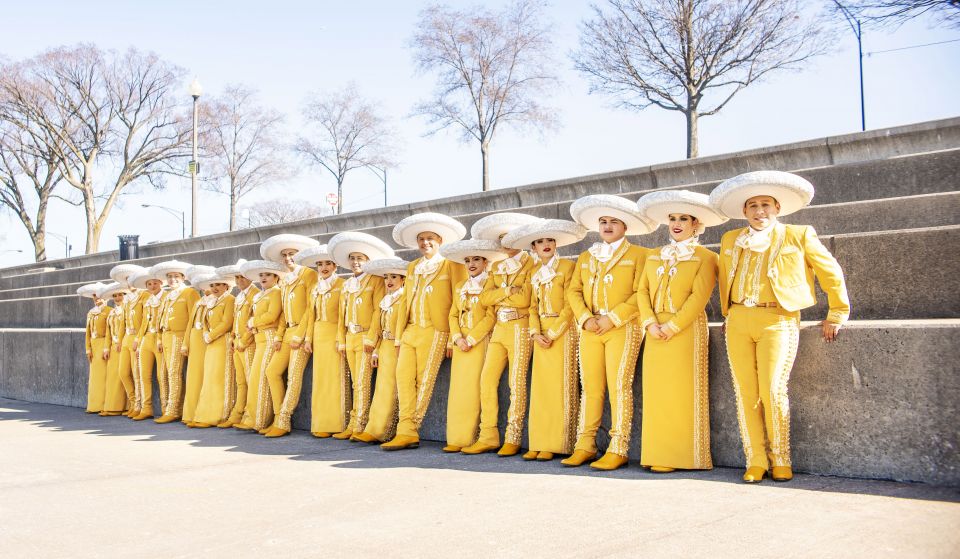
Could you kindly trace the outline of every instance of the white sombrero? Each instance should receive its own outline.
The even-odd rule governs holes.
[[[214,272],[215,273],[203,274],[196,277],[196,281],[193,284],[197,289],[204,290],[210,289],[213,283],[223,283],[232,288],[235,284],[235,280],[233,276],[226,276],[220,275]]]
[[[159,276],[153,272],[153,267],[144,269],[142,272],[137,272],[128,278],[130,286],[139,289],[146,289],[146,283],[150,280],[158,280],[162,282],[165,280],[165,276]]]
[[[497,240],[471,239],[467,239],[443,244],[440,248],[440,253],[445,258],[459,264],[463,264],[465,258],[476,256],[481,256],[485,258],[490,262],[496,262],[507,258],[508,256]]]
[[[383,259],[370,260],[362,265],[363,272],[371,275],[383,277],[387,274],[406,276],[409,264],[406,260],[395,258],[385,258]]]
[[[76,290],[77,295],[88,298],[93,298],[99,294],[106,286],[106,285],[100,282],[96,282],[98,283],[87,284],[80,287]]]
[[[188,263],[176,260],[172,260],[159,263],[151,267],[151,273],[159,275],[161,279],[166,279],[166,275],[170,273],[179,273],[187,277],[187,270],[193,266]]]
[[[574,221],[555,219],[542,219],[535,222],[528,224],[509,233],[501,240],[501,244],[505,247],[519,250],[530,249],[533,242],[540,239],[554,239],[558,247],[566,246],[582,240],[587,235],[587,229]]]
[[[187,279],[192,285],[195,283],[194,278],[198,278],[201,276],[214,273],[216,268],[212,266],[204,265],[194,265],[187,269],[185,275]]]
[[[262,272],[272,273],[282,277],[286,272],[279,263],[266,260],[255,260],[244,263],[241,267],[241,274],[252,281],[259,281],[259,274]]]
[[[413,249],[418,248],[417,235],[424,232],[432,232],[440,236],[443,243],[458,241],[466,235],[466,229],[460,222],[448,216],[439,213],[427,212],[412,215],[400,221],[393,229],[393,238],[396,243],[404,247]]]
[[[308,248],[301,251],[294,257],[295,262],[300,265],[310,267],[315,267],[320,261],[334,261],[328,249],[328,245],[324,244]]]
[[[104,285],[102,289],[98,293],[100,298],[105,299],[111,297],[116,294],[121,293],[125,293],[129,291],[128,285],[122,283],[116,282],[111,282],[111,283]]]
[[[499,241],[501,236],[524,226],[541,220],[538,217],[527,214],[507,212],[490,215],[482,218],[473,224],[470,231],[473,239],[491,240]]]
[[[217,275],[224,276],[234,277],[240,275],[242,275],[241,268],[242,265],[248,261],[245,259],[240,259],[234,264],[233,264],[216,268],[214,271]]]
[[[573,202],[570,208],[570,213],[574,220],[591,231],[599,231],[599,219],[604,216],[616,218],[627,226],[626,235],[640,235],[652,232],[657,226],[638,211],[635,203],[625,198],[612,195],[598,194],[585,196]]]
[[[372,235],[361,232],[343,232],[335,235],[328,241],[327,248],[329,253],[336,264],[346,269],[350,269],[349,253],[363,253],[371,260],[390,258],[394,257],[394,251],[387,243]]]
[[[282,251],[288,249],[295,249],[299,251],[321,244],[316,240],[306,236],[294,234],[280,234],[271,237],[263,241],[260,247],[260,253],[262,258],[275,262],[280,262],[280,256]]]
[[[110,269],[110,278],[114,281],[119,283],[128,284],[130,277],[136,273],[142,272],[146,270],[144,267],[132,264],[119,264]]]
[[[722,182],[711,192],[709,199],[712,206],[721,213],[731,219],[746,219],[742,212],[745,204],[749,198],[763,195],[775,198],[780,206],[779,216],[789,215],[809,205],[814,195],[814,186],[803,177],[787,172],[766,170],[751,172],[739,175]]]
[[[669,225],[669,214],[683,214],[696,217],[700,225],[696,234],[702,234],[705,228],[719,225],[726,222],[728,218],[716,211],[711,204],[708,195],[685,190],[667,190],[648,193],[640,198],[637,203],[638,210],[649,219],[659,224]]]

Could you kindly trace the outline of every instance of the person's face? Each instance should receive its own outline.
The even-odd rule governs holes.
[[[487,259],[481,256],[471,256],[464,258],[464,262],[470,276],[471,277],[475,277],[482,273],[487,268]]]
[[[353,252],[348,255],[348,259],[350,266],[352,272],[356,275],[362,274],[362,267],[365,262],[369,261],[369,259],[365,254],[357,252]]]
[[[240,290],[244,290],[249,287],[252,282],[244,276],[238,274],[235,278],[236,283]]]
[[[119,306],[123,304],[125,293],[121,292],[119,293],[115,293],[112,295],[112,299],[116,306]]]
[[[184,281],[184,275],[178,272],[171,272],[166,274],[167,284],[170,288],[176,289],[182,285]]]
[[[105,303],[104,299],[96,295],[95,294],[92,298],[95,306],[99,306]]]
[[[293,248],[289,248],[281,251],[280,255],[281,263],[286,269],[286,270],[291,271],[295,269],[296,265],[294,258],[299,251]]]
[[[515,249],[506,247],[503,247],[509,257],[513,257],[517,255],[520,251],[519,249]],[[498,240],[502,243],[502,239],[506,236],[507,233],[504,233],[499,236]]]
[[[697,228],[699,224],[696,218],[692,216],[684,214],[668,214],[670,237],[676,242],[680,242],[688,239],[694,236]]]
[[[229,285],[225,283],[218,283],[220,282],[211,284],[211,290],[213,295],[217,297],[221,296],[228,291]]]
[[[162,287],[163,283],[160,279],[151,279],[146,281],[146,287],[149,292],[154,295],[159,292]]]
[[[401,275],[397,274],[384,274],[384,280],[385,286],[387,291],[392,293],[398,289],[402,288],[404,283],[405,277]]]
[[[776,223],[780,210],[780,206],[776,199],[770,196],[756,196],[747,200],[744,206],[743,212],[750,226],[757,230],[762,230]]]
[[[532,247],[540,259],[544,262],[546,262],[556,254],[556,239],[544,238],[535,240],[532,244]]]
[[[601,239],[605,242],[609,243],[613,243],[623,238],[626,232],[626,226],[624,222],[616,218],[608,216],[599,217],[599,231]]]
[[[259,275],[261,285],[264,289],[268,289],[276,285],[279,279],[279,275],[269,272],[261,272]]]
[[[337,266],[335,262],[328,260],[322,260],[317,262],[317,270],[320,277],[324,279],[328,279],[336,272]]]
[[[437,252],[442,244],[442,239],[438,234],[431,232],[423,232],[417,235],[417,244],[421,255],[429,259],[436,255]]]

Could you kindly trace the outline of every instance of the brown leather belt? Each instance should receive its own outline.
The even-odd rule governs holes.
[[[734,303],[734,305],[749,307],[760,308],[780,308],[780,305],[776,302],[768,302],[766,303],[758,303],[750,304],[738,303]]]
[[[543,313],[539,314],[540,318],[555,318],[559,317],[559,313]]]

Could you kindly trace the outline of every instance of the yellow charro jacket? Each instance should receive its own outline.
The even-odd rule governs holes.
[[[185,286],[175,290],[171,290],[164,295],[161,310],[160,331],[170,331],[182,335],[190,325],[192,312],[195,304],[200,300],[200,295],[195,289]]]
[[[530,318],[529,330],[531,335],[542,334],[552,340],[560,338],[572,323],[574,318],[573,311],[567,299],[566,294],[572,280],[576,266],[574,262],[555,255],[549,263],[554,270],[555,275],[548,282],[537,285],[531,285]],[[542,318],[553,317],[557,318],[553,326],[545,331],[542,330]],[[530,282],[544,265],[540,263],[530,272]]]
[[[204,341],[209,344],[230,333],[234,323],[234,318],[235,300],[234,296],[228,293],[225,293],[214,301],[212,305],[202,305],[207,308],[205,315],[205,319],[203,323],[204,337]]]
[[[93,340],[106,338],[108,326],[107,325],[109,316],[111,309],[105,304],[95,306],[89,310],[86,317],[85,334],[85,345],[87,354],[92,353],[93,349],[92,346]]]
[[[270,329],[277,329],[282,319],[282,297],[280,287],[275,286],[260,292],[254,296],[252,306],[252,317],[248,320],[248,325],[259,331]]]
[[[150,296],[146,290],[140,290],[135,293],[128,294],[125,298],[124,302],[125,324],[126,334],[137,336],[140,330],[144,314],[143,304]]]
[[[829,309],[826,321],[841,324],[849,318],[850,305],[842,270],[836,260],[818,238],[813,227],[778,223],[772,233],[767,255],[766,269],[762,271],[774,293],[779,305],[789,311],[797,311],[816,305],[814,275],[828,297]],[[721,240],[719,263],[720,299],[722,313],[725,317],[729,313],[731,287],[738,263],[743,259],[743,250],[734,244],[738,236],[746,232],[746,227],[725,233]]]
[[[115,351],[121,343],[125,334],[125,318],[124,305],[120,305],[112,308],[109,314],[107,325],[107,331],[106,335],[110,340],[110,352]]]
[[[483,301],[483,295],[489,292],[485,289],[479,293],[468,293],[463,288],[467,281],[462,281],[456,287],[456,296],[450,309],[449,318],[449,326],[451,334],[450,344],[454,343],[459,339],[464,338],[472,346],[476,345],[491,333],[496,322],[493,307],[485,305]]]
[[[366,332],[371,326],[375,309],[385,293],[384,281],[382,277],[367,275],[361,279],[358,291],[354,293],[349,292],[348,287],[350,279],[344,281],[338,314],[338,347],[344,349],[346,342],[346,336],[353,327],[355,333]]]
[[[421,257],[409,264],[407,278],[404,285],[404,301],[397,320],[396,345],[400,346],[400,341],[407,325],[414,324],[423,327],[431,327],[441,332],[449,332],[449,313],[455,294],[454,287],[466,278],[466,268],[462,265],[443,259],[434,271],[421,275],[415,272],[417,265],[425,260]]]
[[[318,321],[339,324],[339,316],[340,302],[344,280],[334,275],[330,287],[326,293],[319,293],[319,282],[310,290],[310,303],[304,317],[293,336],[293,340],[297,342],[308,340],[313,340],[315,325]]]
[[[254,341],[254,334],[245,327],[251,317],[253,299],[260,290],[252,283],[248,288],[236,296],[234,301],[233,326],[232,324],[233,348],[243,352]]]
[[[157,334],[160,330],[160,323],[162,306],[166,292],[162,291],[155,295],[151,295],[145,291],[147,296],[142,305],[143,315],[137,335],[137,341],[141,340],[146,334]]]
[[[388,292],[377,304],[375,308],[370,328],[364,338],[364,345],[367,346],[377,348],[381,340],[387,340],[392,344],[396,338],[395,334],[398,330],[397,319],[399,315],[399,310],[405,303],[403,300],[403,287],[398,289],[399,293],[389,304],[385,311],[381,306],[384,299],[390,296]]]
[[[309,267],[301,266],[296,270],[284,276],[279,283],[282,299],[283,311],[282,316],[277,328],[277,337],[282,340],[288,328],[296,329],[302,321],[309,305],[309,294],[317,281],[317,272]]]
[[[673,266],[668,266],[662,261],[658,250],[649,251],[637,288],[637,297],[642,329],[653,323],[659,323],[657,314],[672,314],[664,325],[677,333],[691,325],[695,319],[703,313],[717,282],[718,255],[702,246],[695,246],[693,256],[688,260],[676,262]]]
[[[582,328],[585,321],[594,316],[605,315],[618,327],[639,317],[636,294],[636,286],[649,249],[634,245],[625,238],[607,262],[602,263],[587,250],[577,258],[576,268],[567,293],[567,298],[576,319],[578,326]]]
[[[480,302],[486,307],[492,308],[495,314],[499,308],[511,308],[527,312],[529,308],[532,287],[529,280],[530,275],[536,264],[525,250],[517,254],[520,266],[518,270],[510,274],[508,266],[516,266],[517,259],[511,258],[492,264],[483,292],[480,296]],[[511,294],[511,287],[519,287],[521,291],[515,294]]]

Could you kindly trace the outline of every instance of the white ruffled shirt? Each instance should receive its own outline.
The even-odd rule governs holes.
[[[379,304],[381,311],[388,311],[394,304],[403,294],[403,288],[399,288],[394,291],[386,294],[381,300]]]
[[[607,262],[613,255],[626,238],[624,237],[612,243],[598,242],[593,244],[587,251],[600,262],[603,263]]]
[[[549,283],[557,274],[556,270],[559,263],[559,258],[555,253],[554,256],[534,273],[531,278],[531,284],[535,287]]]
[[[325,278],[318,276],[318,280],[314,288],[314,294],[317,296],[321,296],[325,294],[331,290],[336,277],[332,274],[329,278]]]
[[[698,244],[698,239],[694,236],[680,242],[671,240],[670,244],[661,248],[660,255],[661,261],[667,265],[672,266],[678,262],[690,260],[695,252],[695,248]]]
[[[413,272],[418,275],[429,275],[437,271],[444,261],[445,259],[439,252],[431,258],[422,258],[416,265]]]
[[[761,253],[766,251],[770,247],[772,234],[775,227],[775,223],[762,230],[757,230],[750,227],[738,236],[735,242],[735,245],[745,250]]]
[[[367,273],[362,273],[358,276],[352,276],[346,280],[343,286],[343,290],[348,293],[353,294],[359,292],[362,286],[363,280],[367,277]]]
[[[461,288],[460,292],[462,296],[468,294],[471,295],[477,295],[482,292],[488,275],[487,271],[484,271],[476,276],[468,278]]]

